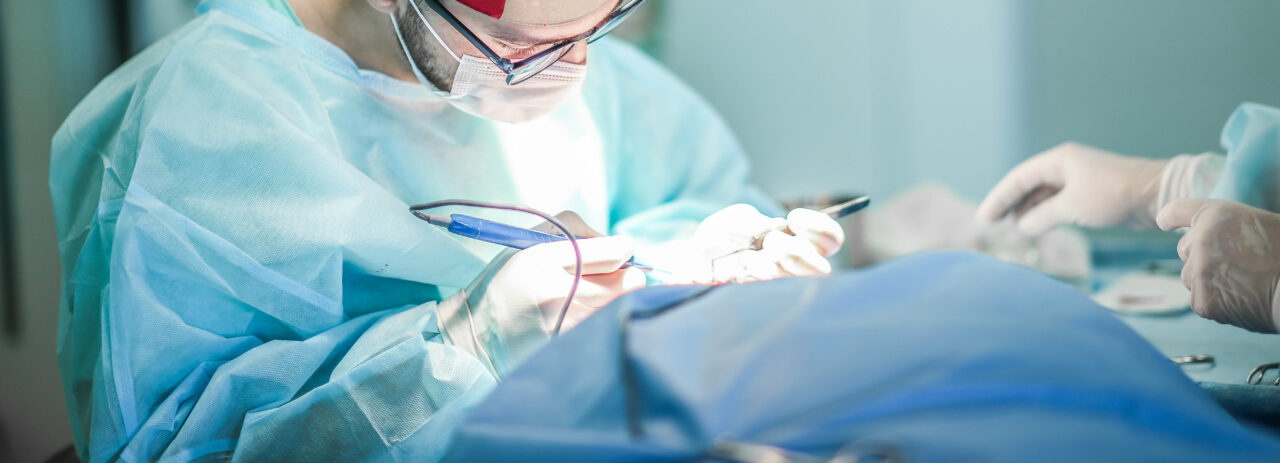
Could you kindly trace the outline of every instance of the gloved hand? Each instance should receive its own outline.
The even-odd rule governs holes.
[[[1280,307],[1276,298],[1277,284],[1280,280],[1280,215],[1231,201],[1211,199],[1182,199],[1171,203],[1159,212],[1158,221],[1160,228],[1167,230],[1190,227],[1178,244],[1178,254],[1185,262],[1182,272],[1182,282],[1192,293],[1191,306],[1196,313],[1206,318],[1257,332],[1276,333]]]
[[[571,243],[563,241],[537,245],[521,251],[510,250],[495,258],[468,287],[438,305],[438,325],[447,341],[470,351],[499,375],[511,369],[550,338],[574,278],[575,260]],[[619,269],[633,255],[635,244],[626,236],[604,237],[584,224],[576,215],[562,213],[557,216],[576,236],[587,238],[578,240],[583,262],[582,277],[561,331],[570,329],[623,293],[645,287],[646,276],[636,268]],[[548,232],[547,227],[534,227]]]
[[[1091,227],[1103,227],[1126,224],[1136,227],[1153,227],[1163,168],[1166,161],[1128,157],[1073,143],[1065,143],[1040,154],[1018,165],[995,186],[978,208],[978,218],[991,222],[1011,213],[1018,218],[1018,227],[1025,233],[1038,235],[1058,225],[1073,224]]]
[[[844,240],[843,230],[833,219],[817,211],[806,209],[795,209],[784,219],[765,216],[752,206],[745,204],[736,204],[716,212],[700,223],[691,239],[668,245],[662,252],[666,257],[654,262],[683,278],[673,283],[713,284],[773,279],[786,276],[801,276],[831,273],[831,264],[825,259],[839,250]],[[759,234],[777,228],[783,228],[765,233],[759,250],[748,249]]]

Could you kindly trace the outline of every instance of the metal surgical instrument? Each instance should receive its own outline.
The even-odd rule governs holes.
[[[1271,370],[1280,370],[1280,363],[1267,363],[1255,367],[1250,373],[1246,381],[1249,385],[1257,385],[1261,384],[1267,372]],[[1272,384],[1275,386],[1280,386],[1280,376]]]
[[[1211,355],[1192,355],[1188,356],[1182,356],[1169,358],[1172,362],[1179,365],[1208,363],[1211,364],[1215,363],[1215,358]]]

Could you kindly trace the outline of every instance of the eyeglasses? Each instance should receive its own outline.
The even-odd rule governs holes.
[[[495,52],[464,25],[437,0],[422,0],[425,4],[442,17],[474,46],[508,76],[506,80],[508,85],[516,85],[540,73],[561,59],[579,42],[591,43],[608,34],[647,0],[626,0],[601,23],[586,33],[560,41],[531,57],[515,62],[502,57]]]

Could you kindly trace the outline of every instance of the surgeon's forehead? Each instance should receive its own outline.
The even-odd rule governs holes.
[[[525,24],[494,17],[461,3],[457,0],[441,0],[445,7],[456,14],[463,23],[477,33],[515,45],[534,46],[539,44],[550,43],[582,34],[599,24],[613,12],[619,4],[619,0],[568,0],[571,1],[583,1],[579,8],[591,8],[585,5],[597,5],[594,10],[581,14],[575,14],[579,18],[569,21],[556,24]],[[552,0],[511,0],[523,2],[549,2]]]
[[[586,18],[601,9],[607,4],[614,4],[618,0],[455,0],[460,4],[483,15],[512,24],[542,26],[554,26],[572,23]]]

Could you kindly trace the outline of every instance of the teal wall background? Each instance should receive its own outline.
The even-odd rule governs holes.
[[[1125,153],[1158,157],[1218,149],[1218,135],[1229,114],[1242,101],[1255,101],[1280,107],[1280,2],[1269,0],[1202,1],[1192,0],[1062,0],[1026,2],[1025,17],[1020,28],[1027,46],[1025,71],[1027,115],[1025,141],[1027,150],[1041,150],[1068,138]]]
[[[1018,143],[1024,108],[1018,28],[1021,9],[1014,0],[990,0],[965,2],[846,0],[822,0],[791,7],[765,0],[702,0],[667,2],[661,58],[717,106],[742,139],[752,157],[758,182],[770,193],[782,197],[836,190],[868,192],[884,199],[925,178],[945,182],[963,192],[976,195],[984,191],[1022,150]]]
[[[717,106],[742,139],[755,163],[757,181],[774,195],[785,197],[831,190],[864,191],[887,199],[924,180],[944,183],[976,201],[1017,161],[1067,140],[1077,141],[1128,154],[1162,157],[1217,149],[1218,132],[1233,108],[1245,100],[1280,105],[1279,2],[1267,0],[1200,1],[1194,0],[973,0],[959,3],[924,0],[820,0],[789,7],[765,0],[702,0],[667,2],[659,57]]]

